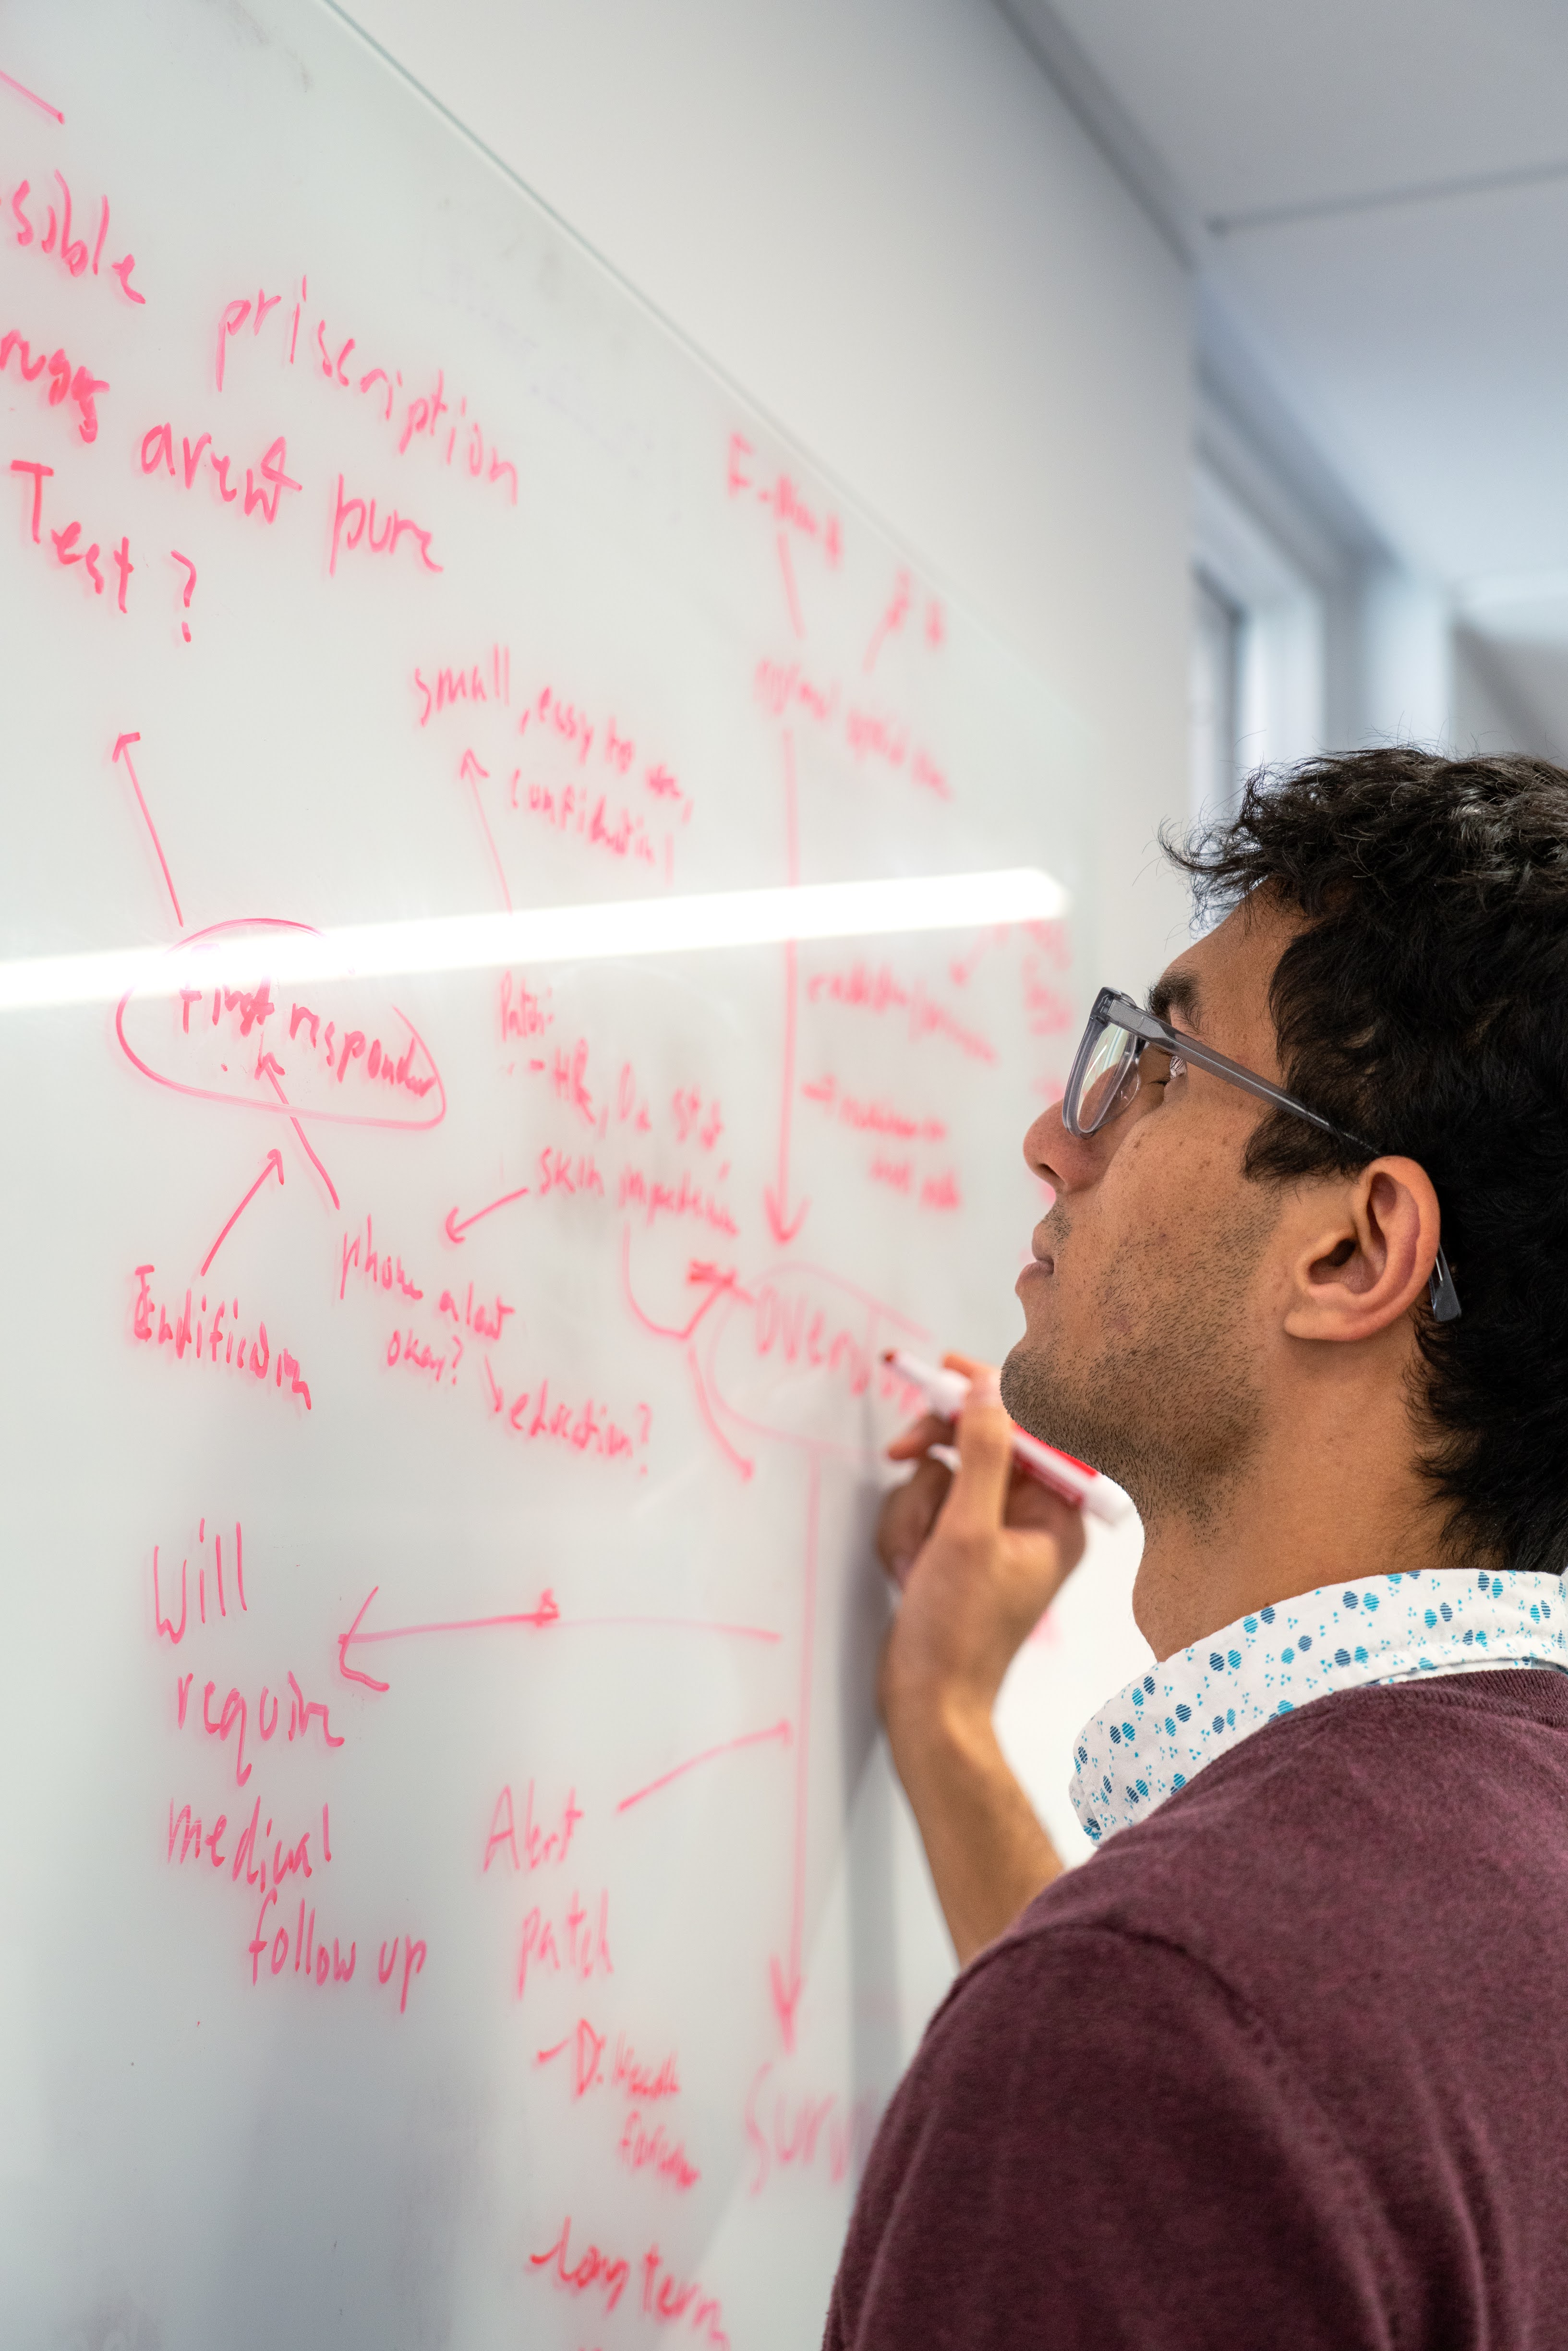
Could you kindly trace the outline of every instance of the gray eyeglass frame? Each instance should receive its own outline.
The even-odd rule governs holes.
[[[1108,1124],[1131,1101],[1125,1080],[1135,1073],[1145,1048],[1152,1044],[1170,1050],[1183,1061],[1236,1086],[1270,1106],[1304,1120],[1369,1160],[1382,1155],[1370,1145],[1260,1076],[1169,1025],[1112,987],[1099,989],[1074,1058],[1062,1102],[1063,1123],[1073,1137],[1084,1140]],[[1089,1127],[1082,1126],[1078,1116],[1082,1086],[1100,1036],[1112,1025],[1124,1029],[1134,1040],[1132,1061],[1101,1116]],[[1436,1321],[1446,1323],[1459,1318],[1462,1309],[1440,1241],[1427,1290],[1431,1311]]]

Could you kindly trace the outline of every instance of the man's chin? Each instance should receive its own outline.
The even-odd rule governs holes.
[[[1112,1460],[1120,1462],[1125,1450],[1117,1432],[1109,1428],[1103,1415],[1091,1409],[1082,1395],[1068,1392],[1041,1351],[1026,1337],[1016,1344],[1006,1358],[1000,1373],[1001,1401],[1016,1424],[1031,1435],[1109,1476],[1118,1476]]]

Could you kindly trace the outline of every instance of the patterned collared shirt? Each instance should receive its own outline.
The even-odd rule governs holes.
[[[1568,1606],[1557,1574],[1449,1571],[1394,1573],[1339,1588],[1324,1588],[1264,1607],[1164,1661],[1108,1700],[1076,1740],[1070,1797],[1083,1830],[1097,1844],[1133,1821],[1143,1819],[1210,1761],[1271,1720],[1316,1698],[1368,1685],[1484,1669],[1544,1667],[1568,1671]]]

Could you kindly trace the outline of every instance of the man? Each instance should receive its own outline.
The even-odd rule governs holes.
[[[963,1969],[883,2120],[859,2196],[827,2325],[832,2351],[940,2346],[1511,2346],[1568,2343],[1568,1657],[1559,1573],[1568,1558],[1568,773],[1520,758],[1449,762],[1401,747],[1322,760],[1248,787],[1238,819],[1179,855],[1218,925],[1169,967],[1143,1013],[1103,992],[1063,1102],[1030,1129],[1026,1155],[1057,1195],[1018,1287],[1028,1324],[1000,1378],[974,1364],[956,1476],[925,1458],[883,1512],[881,1550],[904,1591],[881,1675],[885,1724]],[[1006,1404],[1020,1424],[1115,1477],[1138,1503],[1146,1534],[1133,1606],[1155,1660],[1074,1744],[1073,1802],[1097,1851],[1067,1876],[998,1749],[990,1710],[1009,1660],[1082,1549],[1075,1514],[1011,1471]],[[951,1430],[927,1420],[894,1448],[912,1459]]]

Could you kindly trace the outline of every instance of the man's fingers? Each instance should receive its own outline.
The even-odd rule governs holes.
[[[923,1457],[934,1443],[951,1442],[953,1423],[930,1411],[892,1441],[887,1447],[887,1458],[894,1460],[915,1459]]]
[[[915,1558],[928,1538],[952,1480],[947,1469],[926,1458],[910,1479],[888,1494],[882,1507],[877,1528],[877,1549],[883,1566],[902,1590]]]
[[[1004,1518],[1012,1468],[1012,1424],[1001,1404],[996,1368],[976,1364],[971,1373],[969,1395],[956,1424],[960,1466],[944,1511],[950,1521],[999,1529]]]
[[[1009,1529],[1019,1533],[1046,1535],[1055,1545],[1061,1581],[1071,1572],[1083,1554],[1087,1532],[1082,1510],[1052,1493],[1026,1473],[1016,1472],[1009,1493],[1007,1518]]]

